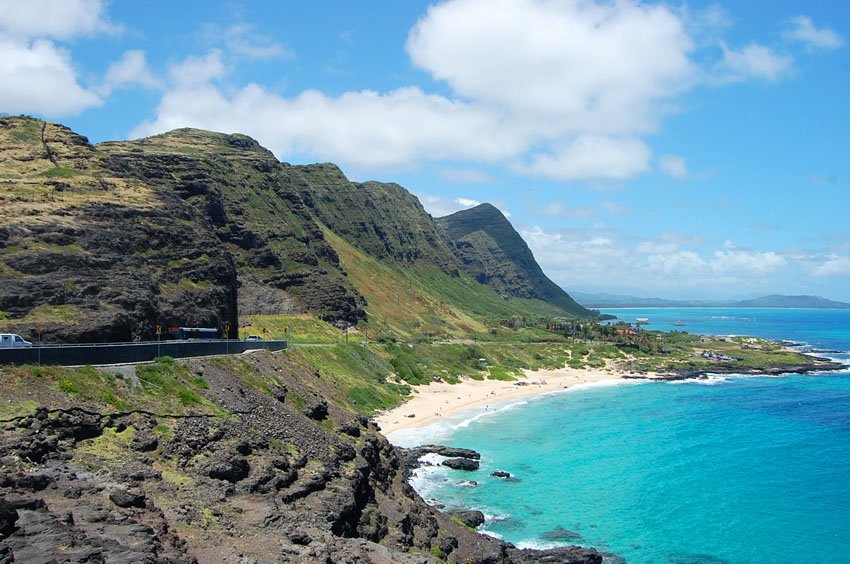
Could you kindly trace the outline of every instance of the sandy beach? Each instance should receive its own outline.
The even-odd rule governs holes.
[[[426,386],[415,386],[411,399],[400,406],[377,415],[374,419],[380,426],[384,435],[403,430],[427,426],[438,421],[443,417],[451,416],[472,408],[494,404],[518,398],[531,397],[569,388],[576,385],[598,382],[605,380],[622,379],[624,373],[615,369],[575,369],[566,367],[561,369],[551,370],[524,371],[525,377],[513,382],[490,380],[481,381],[466,379],[457,384],[433,383]]]

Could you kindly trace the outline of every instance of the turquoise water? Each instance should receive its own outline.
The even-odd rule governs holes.
[[[566,543],[549,537],[556,527],[581,535],[568,542],[593,546],[635,562],[850,562],[850,372],[778,377],[715,377],[708,381],[683,383],[647,383],[586,387],[464,415],[413,435],[391,437],[400,444],[434,441],[473,448],[483,454],[479,472],[459,472],[442,467],[424,468],[412,481],[423,496],[453,507],[479,508],[489,517],[481,529],[521,546],[542,547]],[[654,329],[681,319],[688,326],[668,328],[718,334],[744,334],[803,341],[814,347],[850,351],[850,310],[771,310],[643,309],[609,311],[623,318],[648,317]],[[516,482],[488,477],[496,469],[513,473]],[[850,354],[829,354],[849,362]]]

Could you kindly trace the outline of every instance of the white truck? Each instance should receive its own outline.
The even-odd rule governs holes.
[[[15,348],[28,348],[32,347],[32,343],[23,339],[21,336],[16,334],[0,333],[0,349]]]

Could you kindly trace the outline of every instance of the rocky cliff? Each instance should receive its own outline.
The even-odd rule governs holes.
[[[479,533],[424,503],[406,482],[399,454],[378,432],[378,428],[339,403],[336,379],[310,367],[295,353],[260,353],[245,357],[198,360],[181,363],[166,360],[114,374],[91,369],[34,368],[0,369],[7,381],[0,414],[0,561],[53,562],[58,555],[63,562],[237,562],[417,563],[602,562],[596,550],[572,547],[540,552],[519,549]]]
[[[541,312],[589,314],[544,276],[524,242],[495,208],[484,206],[435,222],[413,195],[397,184],[351,182],[332,164],[294,166],[281,162],[249,136],[182,129],[140,140],[91,145],[87,139],[62,126],[24,117],[0,118],[0,290],[0,329],[47,341],[121,341],[153,338],[156,325],[229,328],[235,338],[240,315],[305,312],[328,320],[355,323],[366,318],[366,291],[375,299],[392,299],[366,288],[375,281],[349,276],[337,252],[342,241],[351,252],[404,271],[404,281],[394,285],[412,291],[411,267],[427,274],[426,300],[439,310],[451,310],[460,327],[482,326],[506,315],[502,308],[484,307],[469,296],[483,289],[460,274],[462,269],[502,295],[549,302],[530,309],[520,302],[508,307],[540,317]],[[442,318],[429,312],[418,325],[441,326]],[[372,313],[381,312],[386,327],[386,308],[372,306]],[[433,271],[444,277],[435,283]]]
[[[291,168],[293,183],[307,206],[311,209],[317,219],[348,242],[376,258],[393,260],[410,266],[435,267],[447,273],[456,274],[459,267],[450,250],[438,233],[437,225],[415,196],[398,184],[374,182],[351,183],[334,164],[317,164]]]
[[[32,336],[40,329],[42,338],[73,341],[130,340],[153,335],[156,322],[221,327],[226,322],[237,325],[237,269],[231,253],[210,229],[206,215],[172,190],[104,166],[105,155],[84,138],[59,125],[22,118],[0,118],[0,167],[2,188],[0,210],[0,321],[5,329]]]
[[[525,242],[501,212],[489,203],[470,208],[436,220],[465,272],[481,283],[506,296],[543,300],[559,307],[565,311],[583,317],[591,316],[591,312],[574,301],[568,294],[545,275]]]

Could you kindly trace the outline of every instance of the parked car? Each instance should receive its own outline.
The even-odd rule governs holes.
[[[0,348],[28,348],[32,347],[32,343],[23,339],[20,335],[3,333],[0,336]]]
[[[245,341],[260,341],[262,340],[260,336],[255,335],[251,335],[251,336],[246,337]]]

